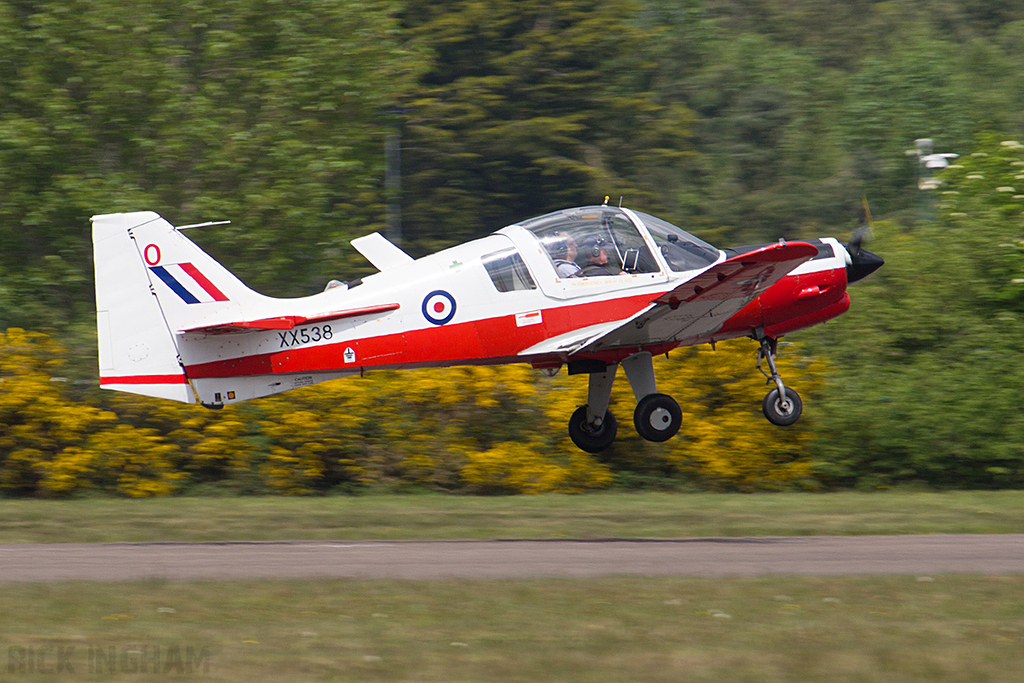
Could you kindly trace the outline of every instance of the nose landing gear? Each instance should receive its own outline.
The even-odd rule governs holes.
[[[762,409],[765,416],[771,423],[780,426],[788,426],[794,424],[799,418],[802,412],[802,400],[796,391],[785,386],[777,370],[774,359],[777,352],[777,340],[764,335],[760,340],[760,347],[758,355],[757,368],[769,381],[776,383],[776,388],[771,390],[765,397],[762,403]],[[764,371],[761,366],[761,359],[766,359],[771,375]]]

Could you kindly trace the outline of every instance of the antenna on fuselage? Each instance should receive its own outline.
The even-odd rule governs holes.
[[[183,230],[195,228],[208,227],[213,226],[230,224],[232,222],[229,220],[224,220],[222,221],[212,221],[200,223],[179,226],[175,226],[175,230]]]

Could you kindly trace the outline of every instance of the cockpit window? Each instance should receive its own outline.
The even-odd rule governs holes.
[[[536,289],[536,285],[519,253],[514,249],[506,249],[482,257],[483,264],[489,275],[496,289],[500,292],[505,292]]]
[[[678,272],[705,268],[719,260],[719,250],[711,245],[670,223],[661,219],[642,212],[636,212],[637,216],[642,220],[654,239],[671,270]]]
[[[557,212],[522,222],[521,226],[533,233],[545,248],[560,278],[658,272],[660,268],[635,225],[622,211],[616,208],[595,206]]]

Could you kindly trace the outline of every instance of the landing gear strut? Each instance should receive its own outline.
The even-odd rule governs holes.
[[[617,421],[608,409],[613,384],[618,365],[606,365],[604,372],[591,372],[588,387],[588,403],[575,411],[569,421],[569,435],[576,446],[589,453],[597,453],[609,447],[617,436]]]
[[[626,358],[621,362],[637,401],[634,413],[634,425],[639,435],[646,440],[654,442],[664,442],[674,436],[680,429],[682,418],[682,412],[677,402],[670,396],[658,393],[654,372],[652,356],[649,352],[640,352]]]
[[[758,355],[757,368],[770,382],[776,383],[776,388],[771,390],[765,397],[762,403],[762,409],[765,416],[771,423],[780,426],[790,426],[798,420],[802,412],[802,401],[796,391],[785,386],[777,370],[774,359],[777,352],[777,339],[765,336],[760,339],[760,347]],[[771,375],[764,371],[761,367],[761,359],[766,359]]]

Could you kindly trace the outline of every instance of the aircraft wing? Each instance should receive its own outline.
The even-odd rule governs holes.
[[[651,306],[600,335],[583,340],[571,353],[590,353],[610,348],[645,345],[703,337],[714,333],[730,318],[763,292],[795,268],[817,254],[817,248],[810,244],[796,242],[787,244],[773,244],[721,262],[652,301]]]
[[[289,330],[300,325],[319,323],[348,318],[372,315],[378,315],[398,309],[401,306],[397,303],[391,303],[336,311],[310,316],[295,315],[266,318],[254,320],[226,322],[179,330],[179,333],[220,334],[244,332],[256,330],[268,331],[273,330]]]
[[[611,332],[631,319],[607,322],[582,328],[554,337],[545,340],[520,352],[520,356],[528,356],[565,353],[570,354]]]

